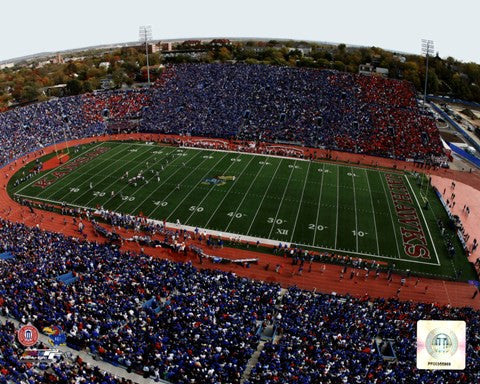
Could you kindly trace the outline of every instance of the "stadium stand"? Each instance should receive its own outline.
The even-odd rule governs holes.
[[[105,361],[155,379],[164,379],[174,383],[239,383],[247,363],[259,343],[261,329],[272,327],[277,330],[273,341],[267,342],[247,383],[351,383],[378,382],[389,383],[430,382],[440,375],[432,371],[417,371],[415,367],[415,325],[417,319],[465,319],[469,325],[467,370],[463,371],[445,371],[441,373],[445,383],[474,383],[480,371],[480,342],[475,333],[480,321],[480,313],[468,308],[459,309],[391,300],[372,300],[321,294],[290,288],[282,297],[279,285],[240,278],[231,273],[196,269],[189,263],[177,263],[119,251],[114,247],[83,241],[2,220],[0,231],[0,248],[13,254],[16,258],[3,261],[0,282],[0,315],[13,317],[24,323],[31,322],[39,328],[62,323],[70,347],[87,350]],[[397,360],[384,360],[375,343],[390,340]],[[67,285],[58,281],[56,277],[70,272],[75,273],[79,278]],[[0,368],[10,370],[12,362],[0,358]]]
[[[107,362],[158,380],[163,379],[176,384],[199,383],[240,383],[247,364],[257,347],[264,329],[275,329],[246,383],[400,383],[421,382],[468,383],[478,382],[480,369],[480,341],[476,333],[480,322],[480,313],[468,308],[458,309],[390,300],[374,300],[313,293],[291,288],[282,297],[280,285],[241,278],[232,273],[196,269],[192,265],[154,259],[146,255],[120,252],[116,246],[88,242],[2,220],[0,226],[0,282],[0,314],[24,323],[31,322],[39,328],[62,324],[71,348],[87,351]],[[0,113],[0,162],[4,164],[24,154],[58,141],[105,134],[107,120],[140,119],[140,131],[251,140],[288,142],[395,158],[430,160],[443,153],[434,121],[422,114],[417,106],[413,88],[406,82],[336,72],[253,65],[190,64],[168,67],[154,88],[135,91],[110,91],[52,100]],[[465,319],[469,324],[467,369],[463,371],[418,371],[415,366],[415,322],[419,319]],[[31,367],[17,360],[22,348],[14,342],[14,328],[8,323],[0,325],[0,383],[21,382],[35,383],[78,382],[114,384],[120,381],[78,361],[63,361],[60,365]],[[386,360],[376,346],[387,340],[397,359]],[[113,217],[113,225],[123,220],[135,227],[135,221]]]
[[[3,150],[0,161],[4,164],[21,155],[55,142],[106,133],[107,121],[140,120],[139,131],[253,140],[291,142],[310,146],[403,159],[429,160],[442,154],[440,139],[433,120],[422,114],[416,104],[414,91],[410,84],[394,80],[337,72],[255,65],[190,64],[168,67],[154,88],[141,90],[108,91],[52,100],[0,113],[0,146]]]
[[[101,372],[98,368],[90,366],[84,363],[78,358],[74,360],[67,357],[62,357],[60,361],[44,361],[39,364],[34,364],[30,361],[21,360],[23,354],[25,350],[16,340],[15,334],[16,330],[12,322],[8,321],[4,323],[0,323],[0,384],[21,383],[65,383],[70,382],[100,384],[131,384],[131,380],[117,379],[105,372]],[[37,348],[42,349],[48,348],[48,345],[40,344]]]

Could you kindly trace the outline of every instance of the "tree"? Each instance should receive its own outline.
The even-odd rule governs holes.
[[[21,94],[21,100],[27,102],[33,101],[37,100],[40,93],[38,87],[34,84],[29,84],[23,88],[23,90]]]
[[[82,85],[82,83],[77,79],[72,79],[68,81],[66,86],[68,94],[71,95],[77,95],[81,93],[83,88]]]
[[[120,88],[124,82],[125,77],[125,73],[123,69],[121,68],[117,68],[112,74],[112,80],[115,86],[115,87]]]
[[[227,61],[232,59],[232,55],[229,49],[225,47],[221,47],[219,50],[218,55],[219,60],[223,61]]]
[[[345,64],[341,61],[335,61],[333,64],[333,69],[335,69],[339,71],[344,71],[345,69]]]

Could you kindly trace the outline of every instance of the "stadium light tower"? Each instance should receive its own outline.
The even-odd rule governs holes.
[[[149,62],[148,43],[149,41],[152,37],[152,31],[151,26],[140,26],[139,29],[139,37],[141,42],[144,42],[145,46],[146,53],[147,67],[147,71],[148,85],[150,85],[150,77]]]
[[[422,39],[422,53],[425,54],[426,58],[426,64],[425,83],[424,90],[423,107],[425,107],[427,91],[428,71],[429,60],[429,56],[434,54],[434,42],[431,40]]]

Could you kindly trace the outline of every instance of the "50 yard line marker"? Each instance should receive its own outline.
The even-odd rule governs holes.
[[[210,217],[207,223],[208,224],[215,213],[216,213],[228,194],[236,184],[238,180],[253,160],[254,158],[253,156],[244,168],[243,168],[242,172],[238,175],[230,186],[220,203],[217,206],[217,207],[213,213]],[[202,206],[202,204],[215,187],[215,185],[214,184],[211,188],[205,195],[200,202],[195,205],[197,206]],[[187,223],[196,212],[196,210],[194,210],[188,217],[185,221],[185,225]],[[224,176],[234,164],[233,160],[231,163],[223,173]],[[236,159],[241,159],[238,155]]]
[[[208,226],[211,220],[222,205],[225,200],[231,191],[238,181],[250,164],[254,159],[254,157],[252,157],[252,158],[247,164],[242,171],[235,179],[222,199],[215,210],[210,216],[205,226]],[[231,219],[232,221],[235,215],[235,214],[234,214]],[[196,212],[195,211],[191,213],[193,214],[192,215]],[[190,216],[187,220],[187,222],[190,218]],[[207,192],[207,194],[205,197],[209,194]],[[202,201],[200,204],[204,201],[202,199]],[[237,205],[237,209],[238,211],[238,207]]]
[[[129,214],[133,214],[154,194],[164,185],[166,184],[168,180],[178,173],[183,168],[178,168],[177,170],[172,172],[161,184],[154,188],[150,194],[141,202],[133,209],[129,212]],[[197,152],[193,157],[186,161],[186,164],[188,164],[193,160],[197,158],[201,153],[202,152]],[[165,170],[171,165],[178,159],[180,159],[180,155],[170,162],[165,166]],[[204,159],[194,169],[196,169],[207,159]],[[154,210],[153,209],[148,216],[152,214]],[[173,151],[166,155],[169,155],[174,151]],[[165,198],[161,200],[165,202]],[[183,182],[185,180],[182,180],[182,184]],[[165,196],[168,197],[169,195]]]

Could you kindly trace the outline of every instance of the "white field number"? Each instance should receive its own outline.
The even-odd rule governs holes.
[[[204,210],[204,208],[200,206],[191,206],[189,209],[189,211],[194,212],[203,212]]]
[[[323,231],[323,230],[328,227],[326,227],[322,225],[309,224],[308,228],[311,230],[315,230],[315,229],[319,231]]]
[[[105,196],[105,192],[95,191],[93,192],[93,196],[98,197],[103,197]]]
[[[280,225],[287,222],[288,221],[279,218],[277,219],[270,217],[267,220],[267,222],[270,224],[274,224],[274,223],[278,225]]]
[[[352,230],[352,232],[353,236],[364,237],[364,235],[365,235],[368,233],[361,231]]]
[[[70,190],[70,192],[76,193],[79,192],[80,189],[76,187],[71,187]]]
[[[168,202],[164,201],[155,201],[153,202],[155,206],[159,206],[164,207],[168,205]]]
[[[133,196],[122,196],[122,200],[125,201],[134,201],[135,199],[135,197]]]
[[[227,216],[238,219],[243,217],[244,214],[238,212],[236,213],[232,211],[227,214]]]

